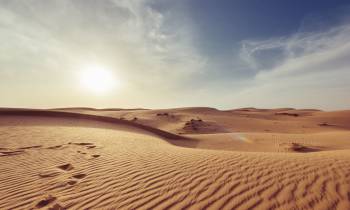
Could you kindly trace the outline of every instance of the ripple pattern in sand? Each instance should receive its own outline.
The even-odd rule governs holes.
[[[27,145],[43,145],[35,148],[27,147],[22,154],[0,157],[0,209],[22,209],[56,207],[72,209],[350,209],[350,151],[321,152],[301,154],[226,152],[175,147],[162,140],[144,135],[134,135],[127,132],[94,128],[36,127],[43,134],[34,138],[30,138],[32,128],[26,127],[17,132],[18,136],[12,136],[12,140],[18,138]],[[1,146],[10,149],[15,147],[10,139],[8,143],[4,141]],[[64,145],[58,149],[47,149],[58,145]]]

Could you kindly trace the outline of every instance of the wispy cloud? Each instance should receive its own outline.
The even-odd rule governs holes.
[[[324,32],[303,32],[297,33],[291,36],[274,38],[272,39],[257,41],[243,41],[242,43],[241,58],[247,62],[247,64],[255,68],[259,71],[266,72],[272,71],[275,72],[288,71],[286,70],[281,70],[287,68],[291,71],[295,71],[299,68],[288,67],[292,61],[295,65],[300,63],[309,65],[312,63],[328,63],[334,59],[342,58],[342,55],[347,55],[347,46],[350,42],[350,38],[348,35],[350,31],[350,25],[346,24],[332,28]],[[278,64],[272,68],[261,68],[260,64],[268,62],[272,63],[276,62],[276,58],[278,58]],[[262,54],[273,55],[266,60],[259,57]],[[331,64],[335,64],[335,67],[343,64],[343,62],[338,62],[339,60]],[[278,52],[277,57],[270,52]],[[315,68],[311,68],[305,72],[315,70]],[[321,71],[324,68],[320,68]]]
[[[350,77],[350,36],[350,24],[343,24],[321,32],[300,32],[290,36],[258,41],[246,41],[242,42],[241,58],[252,68],[256,71],[253,85],[246,87],[243,91],[238,94],[244,104],[257,104],[260,99],[262,106],[267,106],[273,104],[277,106],[288,106],[288,104],[298,104],[298,106],[311,106],[327,108],[346,108],[349,104],[349,100],[347,94],[350,90],[350,84],[348,81]],[[264,57],[258,57],[262,54],[269,55]]]

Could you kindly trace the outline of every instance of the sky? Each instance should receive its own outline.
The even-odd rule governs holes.
[[[42,108],[64,107],[129,108],[163,108],[201,106],[228,109],[243,107],[274,108],[280,107],[313,108],[328,110],[350,109],[350,2],[345,0],[214,0],[39,0],[0,0],[0,107],[19,107]]]

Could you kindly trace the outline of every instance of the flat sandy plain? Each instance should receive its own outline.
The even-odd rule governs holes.
[[[157,110],[133,109],[108,109],[72,108],[48,110],[10,109],[0,109],[0,209],[195,209],[346,209],[350,209],[350,111],[335,111],[329,112],[309,109],[299,110],[286,108],[280,109],[261,109],[249,108],[221,111],[216,109],[199,107]]]

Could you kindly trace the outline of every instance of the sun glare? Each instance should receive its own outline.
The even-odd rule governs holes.
[[[88,66],[82,70],[80,77],[80,79],[82,87],[92,92],[101,94],[110,91],[118,86],[118,82],[116,78],[115,75],[112,74],[112,72],[102,67],[98,66]]]

